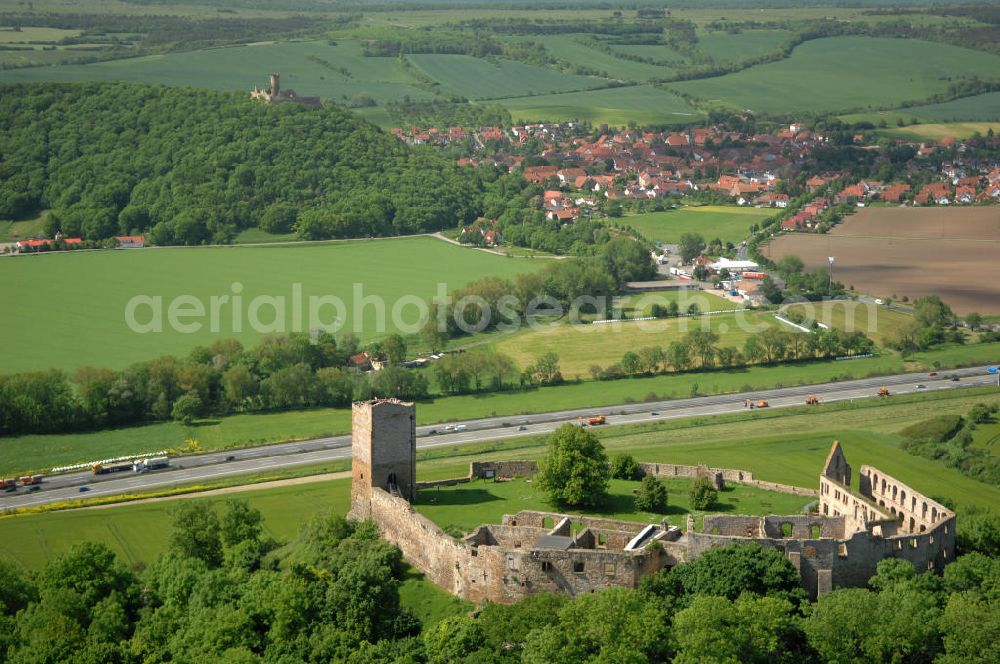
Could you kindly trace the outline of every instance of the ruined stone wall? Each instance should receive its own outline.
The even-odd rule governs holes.
[[[702,465],[686,465],[643,462],[639,464],[644,474],[651,474],[655,477],[662,478],[688,478],[693,479],[704,476],[712,480],[717,489],[721,489],[727,482],[743,484],[766,490],[808,497],[816,497],[820,494],[814,489],[759,480],[755,479],[753,473],[749,470],[713,468]]]
[[[746,485],[765,490],[806,497],[817,498],[819,495],[819,491],[814,489],[752,479],[750,480],[745,480],[741,483]]]
[[[634,536],[647,525],[635,522],[546,512],[524,510],[512,515],[503,515],[502,524],[509,526],[527,526],[551,529],[563,519],[567,519],[574,525],[584,528],[594,528],[602,530],[617,531],[630,533]]]
[[[862,465],[859,478],[859,491],[861,495],[879,505],[886,517],[894,519],[898,522],[900,531],[908,534],[925,532],[954,517],[954,513],[939,503],[914,490],[910,487],[872,466]]]
[[[539,471],[537,463],[533,461],[515,460],[511,461],[499,461],[471,462],[470,467],[470,477],[487,479],[498,478],[528,477],[536,475]]]
[[[854,492],[847,486],[834,479],[824,476],[820,476],[820,511],[823,515],[834,516],[843,516],[846,521],[846,532],[852,532],[866,530],[870,524],[882,521],[890,520],[889,513],[864,496]]]

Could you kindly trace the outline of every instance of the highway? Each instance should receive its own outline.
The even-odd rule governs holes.
[[[477,419],[448,425],[424,425],[417,428],[417,448],[422,449],[548,433],[567,422],[578,422],[579,418],[600,414],[606,415],[608,426],[659,421],[686,417],[746,412],[746,399],[768,401],[771,409],[803,405],[806,396],[813,393],[823,402],[874,398],[880,386],[888,386],[894,395],[997,384],[997,375],[986,374],[986,367],[941,371],[937,376],[917,373],[714,396],[589,408],[528,415]],[[46,477],[40,491],[30,492],[20,487],[16,493],[0,493],[0,509],[31,507],[51,502],[121,494],[179,485],[202,483],[224,477],[346,459],[350,457],[350,434],[333,437],[173,458],[171,468],[139,474],[127,472],[96,476],[87,471]],[[465,427],[456,432],[454,426]],[[82,485],[89,490],[80,492]]]

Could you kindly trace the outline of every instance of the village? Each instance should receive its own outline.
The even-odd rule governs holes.
[[[458,159],[459,166],[490,165],[522,170],[525,179],[544,188],[540,203],[548,219],[566,223],[604,213],[610,203],[631,206],[671,202],[703,202],[776,209],[783,232],[824,232],[851,208],[872,205],[981,205],[1000,202],[1000,161],[965,157],[968,142],[946,137],[934,144],[896,139],[890,144],[864,131],[849,137],[851,145],[874,156],[870,170],[892,174],[889,180],[857,177],[854,168],[837,170],[823,168],[821,153],[833,144],[831,136],[796,123],[780,126],[771,133],[746,133],[715,125],[672,132],[629,130],[614,132],[602,127],[593,132],[577,122],[520,125],[507,129],[491,126],[472,131],[461,128],[394,128],[391,133],[407,143],[445,146],[470,145],[472,154]],[[1000,139],[989,135],[986,140],[991,148],[1000,147]],[[487,247],[500,241],[495,234],[486,241]],[[490,225],[482,224],[481,234],[485,235]],[[840,205],[839,216],[832,211]]]

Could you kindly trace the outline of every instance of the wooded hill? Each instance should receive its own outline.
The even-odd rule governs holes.
[[[408,146],[336,104],[313,109],[293,104],[267,105],[249,100],[245,94],[122,83],[0,86],[0,218],[17,218],[50,208],[46,231],[97,240],[120,234],[145,233],[154,244],[228,243],[241,229],[259,226],[271,232],[288,232],[298,223],[300,234],[311,239],[408,234],[454,227],[477,217],[487,179],[498,177],[494,172],[459,169],[433,149]]]

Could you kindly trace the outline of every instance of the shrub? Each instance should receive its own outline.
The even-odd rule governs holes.
[[[655,513],[664,513],[668,505],[668,495],[665,485],[651,474],[647,474],[642,481],[639,492],[635,499],[635,507],[637,511],[641,511]]]
[[[611,476],[616,479],[629,480],[635,480],[639,478],[641,474],[641,469],[637,461],[629,453],[619,453],[613,457],[611,465]]]
[[[690,501],[692,509],[699,510],[707,510],[714,504],[717,498],[717,491],[710,480],[704,477],[700,477],[695,480],[690,490]]]

